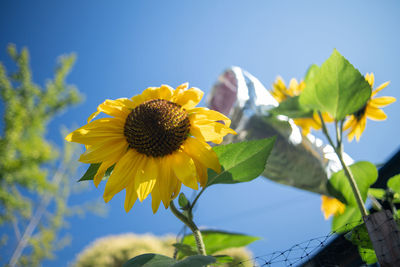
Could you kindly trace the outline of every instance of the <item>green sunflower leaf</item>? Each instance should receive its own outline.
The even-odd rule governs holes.
[[[371,185],[374,184],[378,176],[377,170],[374,164],[365,161],[361,161],[351,165],[350,169],[353,175],[364,202],[366,201],[368,190]],[[328,183],[328,189],[330,193],[344,203],[351,206],[358,206],[354,195],[348,180],[343,170],[342,170],[333,174]]]
[[[373,249],[373,248],[368,232],[364,223],[361,224],[355,227],[349,232],[345,234],[345,238],[353,243],[353,244],[363,248],[368,248]]]
[[[204,230],[206,231],[201,231],[205,247],[206,247],[206,252],[209,256],[217,252],[228,248],[239,247],[243,247],[255,241],[261,239],[258,237],[252,236],[236,233],[222,231],[208,230]],[[192,251],[196,251],[196,243],[195,239],[193,235],[188,235],[183,238],[182,243],[190,246]],[[183,253],[179,253],[177,258],[181,258],[185,255]]]
[[[85,173],[78,181],[79,182],[89,180],[93,180],[101,164],[102,163],[94,163],[96,164],[91,164]],[[106,170],[106,172],[103,178],[103,180],[106,179],[108,179],[112,172],[114,168],[115,164],[114,164]]]
[[[352,229],[356,226],[362,223],[362,217],[358,207],[356,206],[346,206],[344,213],[339,215],[335,215],[332,221],[331,230],[334,232],[339,233],[346,232]]]
[[[370,248],[366,248],[358,246],[359,253],[362,259],[366,264],[370,265],[375,263],[378,261],[374,250]]]
[[[349,233],[345,234],[345,238],[352,242],[354,245],[358,246],[359,253],[364,262],[368,264],[372,264],[376,262],[377,262],[376,254],[375,254],[372,243],[371,243],[368,232],[364,223],[354,227]]]
[[[141,267],[139,266],[148,267],[164,267],[173,266],[177,261],[172,258],[162,255],[150,253],[148,254],[143,254],[135,257],[129,260],[123,264],[123,267]]]
[[[179,258],[182,258],[184,256],[190,256],[198,254],[197,249],[196,247],[192,247],[191,245],[180,243],[173,243],[175,244],[171,244],[177,249],[178,252],[181,257]]]
[[[95,175],[97,172],[101,164],[102,163],[96,163],[94,164],[90,164],[89,168],[87,170],[83,176],[77,181],[79,182],[89,180],[93,180]]]
[[[279,106],[270,110],[270,114],[271,113],[275,115],[284,115],[290,118],[309,118],[313,116],[313,112],[311,109],[302,107],[299,102],[299,96],[294,96],[296,97],[292,97],[288,98],[279,104]]]
[[[400,193],[400,174],[398,175],[396,175],[390,178],[387,183],[388,188],[392,189],[394,192],[399,193]]]
[[[371,195],[377,199],[382,200],[386,197],[385,196],[386,193],[384,189],[376,188],[369,188],[368,190],[368,194]]]
[[[209,168],[208,172],[208,186],[215,184],[230,184],[250,181],[256,178],[264,171],[266,163],[274,144],[276,137],[269,138],[258,140],[248,141],[213,147],[213,149],[218,156],[222,169],[221,173],[218,174]]]
[[[208,265],[216,262],[216,258],[211,256],[195,255],[194,256],[190,256],[180,261],[171,266],[174,267],[199,267],[208,266]]]
[[[318,65],[314,64],[312,64],[308,69],[306,73],[304,81],[307,86],[307,83],[312,83],[314,78],[316,77],[320,69],[320,67]]]
[[[123,267],[185,267],[189,266],[194,267],[201,267],[206,266],[217,261],[215,258],[211,256],[196,255],[187,257],[184,260],[178,261],[172,258],[163,255],[150,253],[148,254],[143,254],[135,257],[129,260],[123,264]]]
[[[324,112],[329,112],[336,120],[343,120],[346,116],[354,113],[362,108],[370,97],[371,93],[371,87],[360,72],[335,49],[330,57],[324,62],[319,70],[314,66],[312,72],[306,80],[306,86],[300,97],[299,102],[303,107]]]

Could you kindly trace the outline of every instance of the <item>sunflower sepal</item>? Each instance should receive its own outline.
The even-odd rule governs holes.
[[[78,181],[78,182],[87,181],[93,180],[98,171],[100,167],[101,163],[92,163],[84,174]],[[113,170],[115,165],[113,165],[107,169],[102,179],[103,180],[108,179],[112,173]]]
[[[183,192],[182,191],[179,195],[178,199],[178,203],[181,209],[184,210],[188,210],[190,207],[190,203],[189,201]]]

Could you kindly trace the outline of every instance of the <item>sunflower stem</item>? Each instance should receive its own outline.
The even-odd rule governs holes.
[[[179,211],[174,204],[172,200],[170,203],[170,207],[173,214],[187,226],[190,228],[196,241],[196,245],[199,253],[201,255],[207,255],[206,252],[204,244],[200,230],[198,228],[191,218],[189,218]]]
[[[336,121],[335,125],[337,137],[337,144],[335,145],[328,132],[326,125],[320,112],[318,112],[321,122],[323,132],[327,138],[330,144],[334,149],[340,161],[346,176],[348,180],[360,211],[363,217],[368,215],[367,211],[364,205],[361,194],[356,183],[353,175],[349,167],[345,163],[343,159],[342,137],[343,129],[343,124],[341,121],[339,126]]]
[[[188,210],[191,217],[192,215],[193,217],[192,213],[193,209],[199,198],[205,190],[207,187],[208,186],[204,186],[199,193],[198,195],[197,193],[197,195],[190,206]]]

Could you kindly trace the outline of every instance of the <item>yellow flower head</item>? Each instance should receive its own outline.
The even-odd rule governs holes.
[[[271,95],[280,103],[290,97],[298,96],[304,90],[305,86],[304,81],[298,82],[296,79],[292,78],[289,84],[289,87],[287,88],[284,81],[281,77],[278,77],[273,85],[273,89]],[[320,119],[317,113],[314,113],[312,118],[301,118],[293,120],[297,126],[301,127],[303,136],[309,134],[312,128],[318,130],[322,128],[322,124]],[[325,122],[333,122],[333,118],[327,113],[322,113],[323,118]]]
[[[339,199],[329,197],[324,195],[322,195],[322,199],[321,210],[323,212],[325,220],[327,220],[333,215],[337,216],[338,215],[343,214],[345,210],[345,204],[344,204],[338,200]]]
[[[380,108],[390,104],[397,100],[393,97],[386,96],[373,98],[375,95],[389,84],[389,82],[385,82],[376,88],[372,93],[370,98],[364,106],[359,110],[350,116],[350,118],[345,122],[344,126],[344,130],[350,129],[348,136],[348,140],[351,141],[355,136],[358,142],[364,130],[366,125],[367,117],[373,120],[385,120],[387,117],[385,113]],[[370,73],[365,75],[365,79],[367,80],[372,88],[374,84],[374,74]]]
[[[205,108],[195,107],[200,101],[203,95],[202,91],[196,88],[189,88],[187,83],[174,89],[166,85],[148,88],[141,94],[135,96],[130,99],[124,98],[113,100],[107,100],[98,106],[97,111],[90,116],[86,125],[72,132],[66,137],[67,141],[80,143],[86,145],[86,151],[81,155],[79,160],[84,163],[101,163],[93,180],[97,188],[107,169],[115,164],[114,169],[106,184],[105,191],[103,197],[106,202],[110,201],[120,190],[126,189],[125,208],[127,212],[131,209],[137,198],[142,202],[150,193],[152,197],[152,209],[155,214],[161,201],[167,209],[170,201],[178,195],[182,184],[197,190],[199,182],[203,188],[207,182],[207,167],[219,173],[221,168],[216,154],[207,142],[221,143],[224,136],[230,133],[236,134],[230,127],[230,120],[221,113]],[[103,118],[92,121],[101,111],[112,118]]]

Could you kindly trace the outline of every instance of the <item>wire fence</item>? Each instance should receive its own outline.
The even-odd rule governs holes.
[[[349,246],[351,242],[346,239],[343,234],[348,232],[358,225],[363,224],[362,220],[351,223],[349,223],[339,229],[324,236],[316,237],[294,245],[283,251],[277,251],[263,255],[258,256],[248,260],[239,262],[234,266],[249,266],[249,263],[256,267],[267,266],[304,266],[308,267],[321,266],[369,266],[362,262],[359,253],[375,253],[372,251],[358,251],[357,246]],[[357,234],[352,237],[355,238],[360,238],[360,241],[366,242],[369,241],[361,240],[366,237]]]

